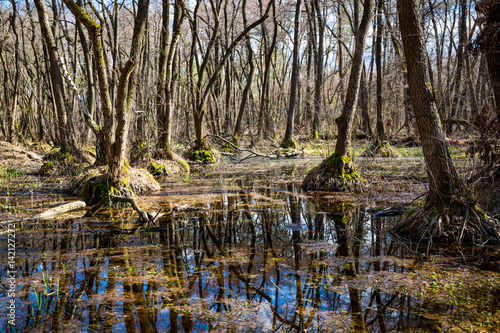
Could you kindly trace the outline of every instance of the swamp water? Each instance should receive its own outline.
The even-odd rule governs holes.
[[[1,248],[0,331],[27,332],[441,332],[500,332],[500,273],[490,270],[480,270],[477,266],[462,264],[469,254],[456,258],[436,254],[416,255],[409,245],[394,238],[386,231],[397,219],[373,217],[374,201],[369,197],[345,200],[327,193],[310,195],[301,191],[293,166],[272,173],[251,174],[247,171],[218,173],[209,170],[182,180],[166,183],[160,194],[140,199],[146,209],[167,211],[185,204],[189,207],[160,217],[156,226],[136,230],[135,215],[129,208],[110,208],[97,218],[82,218],[82,212],[47,221],[26,221],[16,223],[16,326],[9,325],[7,315],[8,298],[6,225],[2,223]],[[25,196],[26,206],[33,205],[33,197]]]

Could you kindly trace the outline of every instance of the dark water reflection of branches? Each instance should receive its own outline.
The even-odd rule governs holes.
[[[404,279],[405,274],[413,270],[413,259],[386,234],[387,220],[371,217],[363,206],[304,196],[295,185],[253,187],[240,183],[239,190],[220,194],[217,199],[203,203],[204,210],[180,213],[160,220],[160,227],[151,232],[144,231],[130,235],[116,235],[106,222],[77,219],[38,224],[24,224],[18,234],[20,273],[18,296],[20,330],[65,332],[96,331],[139,332],[306,332],[331,332],[335,331],[380,332],[418,330],[440,330],[435,321],[423,317],[418,309],[424,304],[415,290],[411,290]],[[401,280],[388,287],[386,281],[379,281],[388,276],[398,276]]]

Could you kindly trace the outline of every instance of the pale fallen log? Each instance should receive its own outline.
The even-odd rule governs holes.
[[[22,222],[40,219],[45,219],[49,218],[69,212],[75,210],[82,208],[86,206],[85,202],[81,201],[74,201],[72,202],[66,203],[49,209],[43,212],[32,217],[2,221],[0,221],[0,225],[7,224]]]
[[[85,202],[81,201],[74,201],[72,202],[67,203],[51,208],[31,218],[34,219],[44,219],[52,217],[66,213],[75,210],[82,208],[86,206]]]

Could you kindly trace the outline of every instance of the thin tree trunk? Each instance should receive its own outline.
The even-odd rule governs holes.
[[[318,27],[318,44],[317,51],[315,55],[315,83],[314,106],[313,126],[312,133],[313,137],[317,139],[318,135],[320,117],[319,117],[322,107],[322,102],[321,95],[323,83],[324,41],[325,20],[324,19],[319,6],[319,0],[314,0],[313,5],[315,9]]]
[[[271,44],[268,48],[266,43],[264,46],[265,57],[264,62],[264,72],[261,91],[261,98],[259,112],[259,116],[258,131],[257,138],[260,139],[263,131],[267,133],[265,130],[265,123],[269,123],[265,121],[269,116],[270,110],[270,76],[272,65],[271,63],[273,54],[276,47],[277,36],[278,30],[278,25],[276,15],[275,5],[274,1],[272,5],[273,11],[273,34]],[[265,25],[263,23],[262,28],[262,32],[265,44],[267,34],[267,30]],[[259,3],[262,13],[262,1],[260,0]]]
[[[377,120],[376,124],[377,132],[377,140],[380,142],[385,140],[384,122],[382,112],[383,103],[382,88],[382,59],[381,50],[383,30],[383,25],[382,12],[384,4],[384,0],[378,0],[377,11],[377,18],[376,23],[377,27],[375,49],[375,56],[377,79],[376,83],[377,95]]]
[[[256,67],[254,61],[254,53],[251,46],[250,40],[250,36],[248,34],[246,37],[247,61],[250,67],[249,69],[249,73],[247,78],[245,87],[242,93],[241,101],[239,110],[236,122],[233,133],[233,141],[237,142],[240,131],[243,114],[247,103],[249,94],[251,94],[251,88],[253,83],[255,71]],[[243,0],[242,9],[244,28],[248,27],[247,26],[246,5],[246,0]]]
[[[299,50],[300,44],[299,40],[300,24],[301,0],[297,0],[295,8],[294,29],[293,49],[292,58],[292,66],[290,96],[285,134],[282,142],[280,147],[287,148],[295,148],[296,146],[293,138],[296,100],[297,96],[297,89],[299,78]]]
[[[346,100],[345,100],[341,116],[335,119],[338,129],[338,136],[335,149],[335,154],[338,156],[350,156],[351,140],[351,135],[355,112],[355,104],[359,90],[364,57],[367,33],[373,14],[373,9],[374,5],[373,0],[366,0],[364,6],[363,13],[358,32],[355,37],[355,46],[350,75],[347,89]]]
[[[63,85],[60,69],[58,62],[59,57],[54,37],[49,24],[46,3],[42,0],[34,0],[39,18],[42,35],[46,45],[49,57],[50,65],[50,75],[52,83],[53,95],[58,121],[58,126],[57,131],[60,145],[63,150],[69,151],[71,147],[68,140],[67,125],[67,114],[65,109],[65,105]]]
[[[464,57],[465,41],[466,43],[467,33],[466,25],[467,1],[465,0],[460,0],[459,3],[460,7],[459,30],[459,37],[456,61],[457,66],[452,90],[453,94],[453,99],[451,105],[451,109],[450,118],[453,119],[458,117],[458,109],[459,103],[462,97],[461,94],[461,86]],[[449,134],[453,131],[453,124],[448,124],[446,127],[446,132]]]

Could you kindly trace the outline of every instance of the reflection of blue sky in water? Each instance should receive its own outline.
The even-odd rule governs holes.
[[[366,211],[366,198],[361,198],[362,204],[310,197],[300,191],[297,186],[264,181],[252,182],[233,180],[215,186],[212,179],[202,182],[187,184],[172,184],[156,198],[155,204],[167,211],[171,206],[187,203],[194,208],[204,206],[204,210],[179,212],[173,218],[160,220],[160,228],[121,236],[112,231],[136,217],[132,211],[121,209],[119,214],[113,209],[97,219],[78,218],[24,223],[18,232],[18,262],[22,264],[18,285],[18,316],[21,329],[74,331],[109,330],[118,332],[131,331],[190,331],[198,332],[227,330],[260,332],[273,331],[296,331],[301,327],[314,331],[349,331],[357,318],[352,308],[361,308],[366,331],[378,331],[381,319],[388,330],[424,328],[421,317],[426,315],[427,298],[419,296],[423,285],[415,276],[414,258],[405,246],[393,245],[384,228],[393,220],[372,218]],[[458,319],[461,309],[443,313],[447,320]],[[377,307],[386,307],[381,318],[377,311]],[[425,325],[436,325],[429,316]],[[117,226],[110,226],[110,221],[118,221]]]

